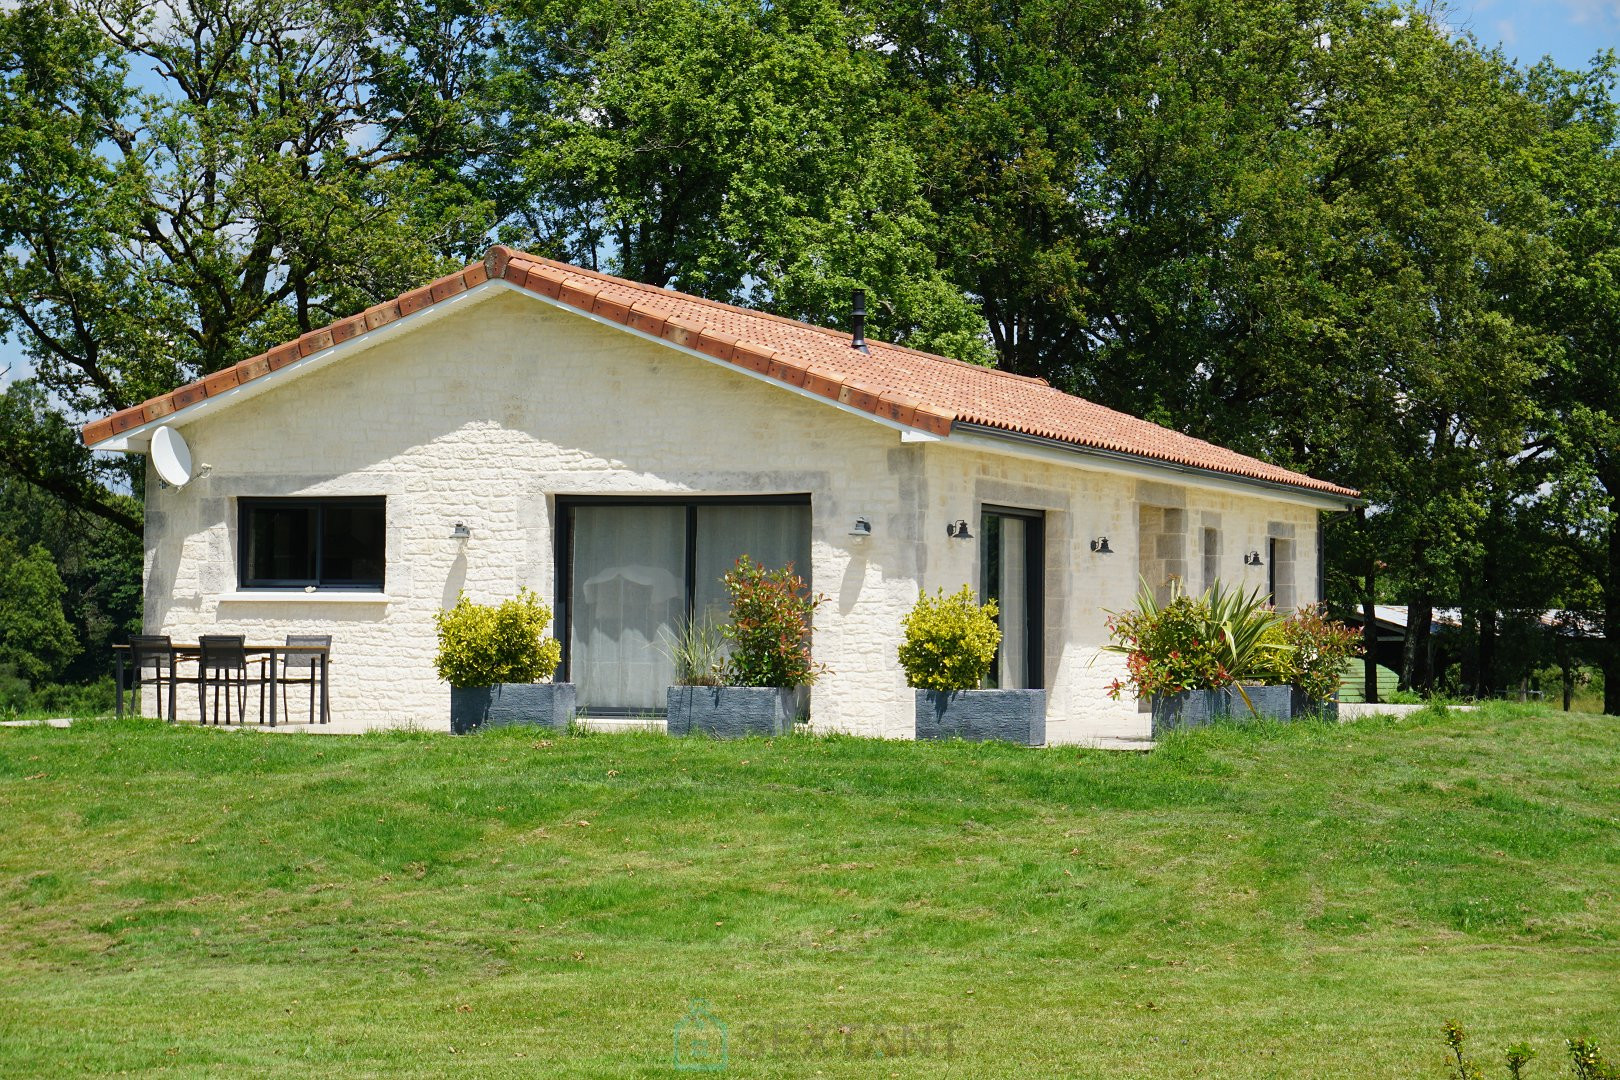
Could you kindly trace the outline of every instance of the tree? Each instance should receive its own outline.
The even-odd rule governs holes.
[[[937,222],[921,192],[925,181],[896,116],[885,111],[883,58],[869,40],[870,20],[829,0],[796,0],[767,4],[749,0],[656,0],[632,5],[606,0],[538,0],[519,6],[502,64],[509,112],[505,151],[491,158],[487,180],[504,209],[503,240],[645,282],[847,328],[851,287],[866,287],[874,300],[871,334],[973,360],[988,360],[982,319],[938,269],[930,246]]]
[[[483,249],[492,209],[475,194],[457,159],[481,149],[479,80],[493,17],[471,3],[317,4],[307,0],[205,0],[164,9],[128,0],[29,0],[0,13],[0,328],[21,335],[52,407],[74,415],[123,408],[401,290]],[[44,458],[52,473],[14,473],[92,511],[106,502],[92,491],[83,459]]]
[[[1555,538],[1581,574],[1571,576],[1572,593],[1579,591],[1582,580],[1594,582],[1600,595],[1604,637],[1597,650],[1605,678],[1604,712],[1620,715],[1620,492],[1620,151],[1620,108],[1615,104],[1618,64],[1612,52],[1600,54],[1587,71],[1571,72],[1546,63],[1532,71],[1530,93],[1546,110],[1549,129],[1546,167],[1541,176],[1555,209],[1550,229],[1559,255],[1547,304],[1540,310],[1561,346],[1541,391],[1554,410],[1545,439],[1563,461],[1556,490],[1561,508],[1585,508],[1585,513],[1558,513]]]
[[[11,667],[32,684],[55,678],[79,648],[61,606],[64,588],[50,554],[41,544],[23,550],[6,537],[0,537],[0,664]]]

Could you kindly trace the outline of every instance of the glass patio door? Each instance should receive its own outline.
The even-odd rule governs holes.
[[[564,583],[558,627],[566,627],[565,650],[567,677],[576,684],[580,710],[601,715],[661,714],[666,705],[666,690],[674,681],[674,665],[666,654],[668,641],[694,612],[723,623],[730,607],[721,579],[742,554],[772,570],[792,562],[802,578],[809,579],[810,507],[806,498],[787,500],[646,500],[622,502],[576,500],[562,505],[565,545],[560,552],[558,581]]]
[[[986,507],[981,516],[980,567],[980,595],[983,600],[995,599],[999,607],[998,621],[1003,635],[987,684],[988,688],[1025,689],[1043,688],[1042,653],[1042,569],[1044,561],[1043,517],[1040,512]]]
[[[579,506],[573,510],[573,570],[570,594],[570,679],[576,684],[580,708],[607,705],[617,708],[651,710],[664,707],[664,689],[672,683],[673,665],[657,646],[678,628],[685,614],[685,562],[686,514],[681,506]]]

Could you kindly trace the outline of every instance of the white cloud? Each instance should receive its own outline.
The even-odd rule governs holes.
[[[1593,28],[1604,28],[1620,26],[1620,0],[1561,0],[1569,12],[1571,21],[1579,26]]]

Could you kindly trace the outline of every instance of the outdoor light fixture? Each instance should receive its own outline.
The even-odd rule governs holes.
[[[959,519],[955,521],[947,523],[947,536],[951,538],[960,539],[970,539],[972,538],[967,521],[964,519]]]
[[[859,539],[868,539],[872,534],[872,527],[868,518],[864,517],[857,517],[855,520],[849,533],[850,536]]]
[[[457,540],[466,540],[470,538],[470,530],[463,522],[457,522],[453,527],[451,537]]]
[[[1106,536],[1101,536],[1091,541],[1090,546],[1091,550],[1095,553],[1105,555],[1113,553]]]
[[[1262,566],[1262,561],[1260,554],[1257,550],[1251,550],[1245,557],[1244,561],[1246,566]]]

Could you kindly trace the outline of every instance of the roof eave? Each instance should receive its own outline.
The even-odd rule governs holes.
[[[221,393],[205,397],[170,413],[150,420],[88,445],[88,449],[143,454],[149,446],[153,432],[160,426],[178,426],[231,408],[314,370],[413,330],[496,295],[495,283],[486,281],[347,340],[310,354]]]
[[[1033,456],[1073,465],[1088,461],[1096,467],[1111,471],[1135,473],[1149,479],[1164,480],[1168,478],[1249,494],[1262,494],[1281,501],[1310,505],[1323,510],[1344,512],[1366,504],[1366,500],[1354,496],[1118,451],[1109,450],[957,419],[946,442],[1001,452],[1023,449]]]

